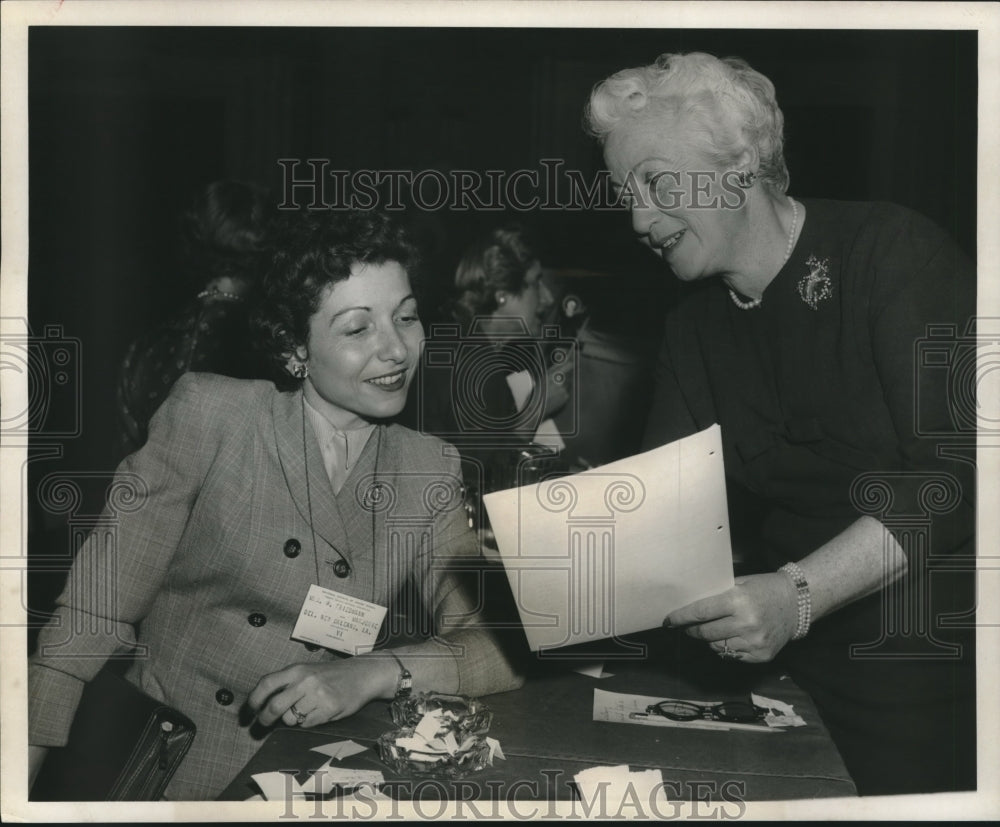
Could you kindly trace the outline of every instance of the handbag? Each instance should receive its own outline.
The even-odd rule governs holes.
[[[143,801],[158,800],[190,747],[196,733],[195,724],[184,714],[148,696],[108,665],[85,686],[65,747],[50,749],[29,797],[36,801]]]

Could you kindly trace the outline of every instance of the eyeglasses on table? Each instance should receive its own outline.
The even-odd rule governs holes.
[[[646,713],[632,713],[631,717],[642,718],[657,715],[675,721],[712,720],[731,723],[751,723],[762,721],[767,713],[767,709],[747,701],[729,701],[712,705],[680,700],[668,699],[646,707]]]

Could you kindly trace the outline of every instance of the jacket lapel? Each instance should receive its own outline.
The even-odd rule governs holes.
[[[312,428],[304,416],[302,392],[276,394],[272,410],[276,443],[279,459],[288,489],[302,518],[336,551],[322,547],[318,548],[321,578],[327,583],[331,581],[329,564],[336,561],[338,551],[353,566],[346,528],[339,512],[331,484],[326,474],[321,452]]]
[[[341,515],[348,534],[353,539],[351,548],[356,565],[367,569],[361,577],[372,578],[371,588],[377,602],[385,602],[388,574],[384,569],[389,560],[388,549],[380,548],[386,541],[385,532],[386,506],[395,498],[390,495],[391,478],[389,469],[394,469],[398,460],[394,455],[389,435],[390,429],[378,424],[371,435],[337,498]]]

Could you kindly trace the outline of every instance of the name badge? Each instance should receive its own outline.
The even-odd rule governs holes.
[[[351,655],[358,655],[372,651],[388,608],[352,596],[339,593],[314,584],[310,586],[291,636],[294,640],[309,643]]]

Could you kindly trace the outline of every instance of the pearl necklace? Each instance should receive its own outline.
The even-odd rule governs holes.
[[[797,225],[798,211],[798,206],[794,199],[789,198],[793,209],[793,215],[785,253],[781,266],[782,268],[790,257],[792,252]],[[762,304],[762,298],[753,299],[748,301],[743,301],[733,289],[729,288],[728,290],[730,298],[737,307],[742,310],[749,310],[758,307]]]
[[[234,293],[219,290],[215,288],[204,290],[197,294],[198,299],[208,298],[211,299],[222,299],[232,301],[240,302],[244,301],[244,297]]]

